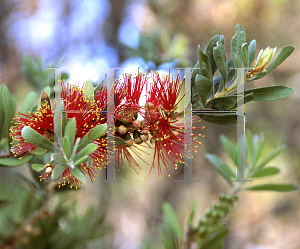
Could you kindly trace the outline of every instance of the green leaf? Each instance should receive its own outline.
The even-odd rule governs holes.
[[[58,163],[62,164],[63,163],[67,163],[66,159],[64,158],[62,154],[58,153],[55,153],[51,154],[50,160],[55,162]]]
[[[207,97],[211,92],[213,85],[213,83],[207,78],[202,75],[197,75],[195,79],[196,91],[197,89],[198,94],[200,97],[202,103],[205,107],[206,103]]]
[[[244,91],[245,95],[252,93],[253,93],[254,97],[254,101],[270,101],[282,99],[292,94],[294,90],[290,87],[282,85],[273,85],[271,86],[264,87],[249,89]],[[241,92],[237,94],[243,94]],[[235,94],[231,96],[236,96],[236,94]]]
[[[65,135],[65,129],[67,122],[67,118],[65,110],[65,107],[63,103],[62,106],[62,115],[61,113],[62,117],[61,115],[62,129],[62,137],[66,136]]]
[[[231,81],[233,78],[235,74],[235,70],[236,71],[234,68],[233,59],[230,59],[227,64],[228,66],[228,75],[227,82]]]
[[[241,45],[245,43],[246,43],[246,34],[244,28],[239,24],[237,24],[235,28],[236,32],[235,36],[232,37],[231,44],[231,53],[235,68],[239,68],[242,66],[241,63]]]
[[[253,93],[250,93],[246,95],[239,98],[238,99],[237,104],[233,104],[235,105],[232,107],[231,106],[231,110],[234,109],[236,109],[237,105],[238,107],[240,106],[247,103],[252,101],[255,100],[255,97]]]
[[[85,135],[81,140],[78,148],[80,151],[80,149],[85,147],[87,144],[92,142],[96,140],[102,136],[106,133],[107,125],[108,124],[102,124],[97,126],[92,129],[87,133]]]
[[[217,46],[213,48],[213,54],[215,62],[219,70],[223,80],[223,86],[222,86],[224,89],[226,82],[227,84],[228,73],[228,69],[226,53],[224,45],[220,42],[217,42]],[[220,90],[220,87],[219,88]]]
[[[184,237],[183,233],[180,226],[179,222],[174,211],[172,207],[169,203],[165,202],[163,204],[163,218],[165,226],[169,226],[172,231],[180,238],[183,239]]]
[[[266,69],[267,72],[269,73],[279,66],[279,65],[291,55],[295,48],[296,47],[290,46],[286,46],[281,49],[276,57],[273,61]]]
[[[280,154],[286,147],[286,145],[282,145],[280,146],[275,149],[259,162],[257,166],[258,168],[262,168],[263,167],[269,162]]]
[[[235,143],[231,141],[228,137],[222,134],[220,136],[220,140],[223,147],[223,148],[229,156],[231,159],[234,165],[236,165],[236,141]]]
[[[44,165],[42,164],[32,164],[31,166],[33,170],[37,171],[38,172],[43,170],[44,169]]]
[[[91,81],[87,81],[84,86],[84,95],[86,98],[87,99],[95,100],[94,99],[94,87]]]
[[[258,185],[250,187],[245,188],[245,190],[260,191],[269,191],[284,192],[288,192],[297,190],[300,188],[297,185],[293,184],[264,184],[262,185]]]
[[[2,101],[5,119],[5,123],[7,138],[8,138],[7,140],[9,148],[11,147],[11,143],[12,139],[9,134],[10,134],[10,128],[13,124],[12,123],[14,116],[14,110],[13,101],[8,88],[5,83],[2,86]],[[1,122],[3,122],[2,120]]]
[[[27,114],[28,112],[32,112],[33,110],[36,98],[36,93],[34,92],[29,92],[26,96],[23,102],[23,104],[21,109],[21,113]]]
[[[229,235],[230,231],[228,228],[225,228],[221,230],[212,235],[211,238],[203,243],[200,248],[201,249],[220,249],[224,247],[222,240],[223,241]]]
[[[66,125],[64,134],[69,138],[70,145],[71,151],[72,149],[75,141],[76,127],[76,122],[75,117],[70,119],[69,119]]]
[[[11,157],[9,158],[0,158],[0,165],[3,166],[19,166],[24,164],[31,160],[34,157],[32,156],[34,155],[30,154],[20,159],[20,158]]]
[[[244,122],[239,119],[237,124],[237,115],[235,114],[217,114],[219,113],[213,114],[208,114],[210,113],[203,114],[200,112],[197,113],[194,114],[197,115],[202,119],[208,122],[209,122],[220,125],[229,126],[236,126],[236,125],[240,126],[244,126]],[[238,116],[242,116],[244,115],[240,115]]]
[[[249,62],[248,66],[251,67],[254,60],[255,60],[256,46],[256,41],[255,39],[251,41],[249,45],[248,50]]]
[[[79,147],[79,145],[81,141],[81,139],[79,138],[77,138],[74,146],[72,152],[72,156],[71,154],[70,160],[73,161],[76,153]]]
[[[249,68],[249,64],[248,45],[247,43],[243,43],[241,47],[241,50],[242,60],[244,64],[245,69],[246,68]]]
[[[248,130],[247,129],[246,136],[246,141],[247,147],[247,151],[250,157],[250,159],[252,163],[252,165],[254,165],[256,161],[256,149],[253,142],[253,137],[250,131]]]
[[[30,127],[28,126],[24,126],[21,132],[22,137],[29,143],[35,146],[46,149],[52,152],[54,151],[54,145],[51,141],[44,137],[36,131]]]
[[[208,56],[210,65],[211,66],[211,70],[212,76],[213,76],[217,68],[217,67],[213,54],[213,50],[215,46],[216,46],[218,42],[224,44],[224,36],[222,35],[215,35],[215,36],[211,38],[206,48],[205,49],[204,53]]]
[[[76,161],[74,163],[75,166],[80,165],[78,164],[85,163],[86,161],[90,161],[89,162],[90,167],[93,163],[93,161],[92,157],[91,157],[87,155],[84,156],[80,158]]]
[[[71,152],[72,152],[71,148],[71,144],[69,139],[68,136],[64,136],[63,141],[63,149],[64,153],[68,160],[69,158],[70,160]]]
[[[6,130],[5,123],[3,120],[5,120],[4,105],[3,106],[2,95],[2,89],[4,85],[5,84],[1,84],[0,87],[0,98],[1,96],[0,101],[0,121],[1,119],[0,126],[0,142],[1,140],[5,134]]]
[[[237,99],[236,95],[230,95],[232,96],[227,96],[215,98],[210,100],[206,105],[206,107],[216,110],[224,110],[228,111],[232,109],[232,107],[236,104],[237,100]]]
[[[280,171],[281,170],[277,167],[273,166],[268,166],[270,167],[265,167],[258,169],[252,174],[251,174],[250,178],[254,178],[267,177],[273,176],[279,173]]]
[[[73,174],[75,178],[85,184],[87,183],[86,177],[84,173],[78,168],[72,168],[74,169],[70,169],[72,174]]]
[[[53,169],[51,177],[51,179],[55,179],[59,178],[62,174],[67,168],[67,165],[65,164],[57,164]]]
[[[236,176],[236,175],[232,169],[226,164],[222,163],[222,162],[216,155],[208,153],[206,153],[206,157],[215,167],[219,173],[227,182],[231,187],[233,185],[232,182],[232,181]]]
[[[80,159],[80,158],[85,156],[88,155],[89,155],[96,151],[98,147],[96,144],[90,143],[87,145],[76,154],[75,155],[74,161],[76,161]]]
[[[213,81],[212,76],[211,68],[208,56],[204,53],[202,51],[200,48],[200,45],[198,45],[198,57],[199,61],[200,75],[202,75],[208,79],[212,82]]]
[[[43,148],[38,147],[33,151],[31,151],[32,154],[37,155],[44,155],[49,151],[47,149],[43,149]]]

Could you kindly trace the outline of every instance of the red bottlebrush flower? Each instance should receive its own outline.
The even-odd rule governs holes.
[[[75,139],[84,137],[85,134],[95,126],[106,123],[105,117],[101,116],[104,106],[101,110],[97,105],[96,102],[86,98],[82,89],[75,86],[65,85],[61,84],[61,96],[63,101],[67,120],[68,120],[74,117],[76,121],[76,130]],[[38,109],[36,113],[29,113],[28,115],[20,113],[16,116],[15,121],[16,125],[11,128],[11,137],[17,141],[13,142],[12,151],[15,155],[19,155],[26,153],[34,152],[37,147],[25,141],[21,135],[21,131],[24,126],[28,126],[38,132],[45,137],[54,142],[54,112],[51,108],[48,102],[47,102]],[[81,163],[82,170],[89,175],[91,179],[96,179],[96,174],[95,168],[102,169],[102,166],[106,165],[106,137],[102,137],[93,142],[99,146],[96,151],[89,155],[93,158],[93,165],[87,167],[86,163]],[[69,183],[70,183],[71,188],[74,184],[76,187],[81,185],[82,183],[72,175],[72,174],[68,166],[59,178],[59,185]],[[48,170],[41,176],[41,180],[47,178],[53,170]]]
[[[183,157],[186,156],[191,157],[191,152],[196,152],[195,148],[201,143],[193,140],[195,137],[200,135],[191,134],[191,136],[185,136],[185,131],[189,127],[184,127],[183,123],[178,123],[180,115],[179,113],[173,113],[177,108],[177,106],[184,96],[178,100],[179,95],[183,85],[179,78],[178,74],[175,80],[171,79],[170,74],[161,79],[156,72],[153,76],[153,82],[150,89],[147,93],[146,113],[150,128],[150,133],[152,136],[151,140],[155,145],[154,159],[148,176],[148,178],[157,160],[158,170],[158,175],[162,177],[161,163],[164,165],[167,171],[170,176],[167,166],[170,162],[177,169],[178,164],[183,162]],[[190,121],[198,121],[199,117]],[[202,127],[197,128],[191,128],[194,129],[202,129]],[[184,153],[185,149],[187,149],[188,153]]]

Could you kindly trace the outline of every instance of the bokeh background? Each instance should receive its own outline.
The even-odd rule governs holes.
[[[230,58],[230,41],[235,32],[235,26],[238,22],[245,28],[248,43],[255,38],[257,42],[257,52],[263,48],[277,46],[277,52],[285,45],[297,46],[294,53],[272,73],[260,80],[248,84],[246,88],[280,84],[285,84],[295,89],[294,93],[288,98],[274,102],[251,102],[246,107],[247,122],[246,127],[256,134],[264,133],[267,142],[265,153],[282,144],[287,144],[287,149],[272,164],[280,167],[282,171],[275,181],[300,184],[300,107],[300,51],[300,1],[296,0],[159,0],[134,0],[51,0],[0,0],[0,75],[1,83],[5,82],[17,101],[17,111],[21,108],[22,100],[31,89],[22,74],[22,56],[25,54],[36,57],[41,56],[45,66],[62,59],[61,65],[70,77],[68,82],[81,84],[88,79],[97,84],[105,74],[103,67],[121,67],[116,76],[125,72],[137,73],[138,69],[143,72],[154,70],[169,72],[176,73],[176,68],[193,67],[197,59],[196,47],[199,43],[203,50],[211,37],[217,34],[224,34],[227,58]],[[70,193],[67,197],[78,201],[79,210],[84,212],[90,204],[94,204],[107,209],[107,220],[114,225],[114,231],[105,238],[113,248],[128,249],[141,248],[147,238],[159,238],[155,226],[162,218],[162,201],[169,201],[175,209],[179,217],[182,221],[195,200],[198,205],[196,218],[199,218],[222,191],[228,191],[226,183],[204,157],[205,153],[214,153],[226,159],[226,157],[220,146],[219,135],[224,134],[235,141],[236,128],[215,125],[201,121],[206,128],[200,132],[206,136],[200,139],[203,145],[198,151],[193,166],[193,178],[201,182],[187,183],[175,183],[175,180],[182,179],[183,170],[171,170],[171,177],[157,178],[156,168],[147,179],[149,167],[143,164],[139,175],[125,165],[124,169],[117,173],[117,179],[123,179],[124,183],[89,182],[84,189]],[[238,204],[226,220],[232,229],[231,235],[226,242],[226,249],[273,249],[278,248],[295,249],[300,248],[300,191],[289,193],[267,193],[242,192]],[[3,183],[9,179],[12,192],[20,189],[20,182],[6,169],[2,169],[0,179]],[[100,248],[102,241],[92,241],[88,248]],[[104,173],[100,171],[98,179],[104,179]],[[19,167],[26,172],[26,167]]]

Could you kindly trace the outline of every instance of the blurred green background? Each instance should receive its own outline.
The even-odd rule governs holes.
[[[252,102],[246,106],[247,127],[255,134],[264,133],[267,143],[267,152],[281,144],[287,144],[287,148],[273,164],[282,168],[282,174],[275,180],[299,184],[300,148],[300,53],[298,49],[300,45],[300,1],[296,0],[196,0],[124,1],[112,0],[58,1],[26,0],[20,1],[0,0],[0,71],[1,83],[5,82],[17,101],[17,111],[20,111],[22,100],[31,89],[22,74],[22,56],[26,54],[33,56],[42,56],[45,66],[62,59],[61,65],[70,76],[70,83],[82,82],[89,80],[98,83],[106,72],[99,67],[122,67],[118,75],[124,72],[137,73],[138,66],[142,72],[156,70],[167,73],[170,66],[172,74],[176,73],[176,68],[193,67],[198,58],[196,50],[198,43],[203,50],[211,37],[217,34],[224,34],[227,58],[230,58],[230,41],[235,32],[234,26],[238,23],[244,27],[247,35],[247,43],[256,38],[257,44],[257,54],[260,49],[277,46],[277,52],[285,45],[297,46],[294,53],[271,74],[256,82],[247,84],[245,88],[282,84],[292,87],[295,91],[290,97],[274,102]],[[124,179],[125,183],[114,183],[88,182],[87,186],[81,190],[68,194],[66,198],[77,201],[79,212],[85,212],[90,204],[96,204],[108,210],[107,219],[114,227],[114,231],[105,238],[112,248],[140,248],[145,238],[151,235],[158,238],[155,226],[162,218],[162,201],[170,201],[182,221],[194,201],[198,201],[198,212],[196,217],[200,217],[220,192],[228,190],[226,183],[204,157],[204,153],[214,153],[225,158],[219,143],[219,134],[225,134],[234,141],[236,134],[236,129],[232,127],[224,127],[201,121],[206,128],[201,132],[205,137],[200,139],[203,145],[198,151],[193,164],[193,178],[201,182],[187,183],[175,183],[175,179],[183,179],[183,169],[170,169],[171,178],[164,171],[164,177],[158,179],[155,167],[148,179],[149,166],[141,164],[140,176],[126,166],[117,174],[117,179]],[[299,229],[300,217],[300,192],[296,191],[291,193],[242,193],[237,206],[227,220],[233,231],[225,243],[227,249],[258,248],[263,249],[300,248]],[[14,193],[16,200],[22,197],[22,181],[7,168],[1,168],[0,183],[1,189],[0,194]],[[89,248],[99,248],[103,243],[96,240],[89,244]],[[103,170],[97,179],[105,179]],[[28,174],[26,166],[18,167]],[[0,223],[1,232],[7,228]]]

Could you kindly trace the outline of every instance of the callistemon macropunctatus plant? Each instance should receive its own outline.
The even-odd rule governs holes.
[[[61,94],[67,126],[74,122],[74,145],[75,155],[80,155],[80,148],[75,145],[88,136],[95,149],[87,156],[92,159],[88,161],[77,160],[77,166],[80,162],[80,171],[90,176],[91,179],[96,179],[96,169],[106,168],[108,160],[113,160],[119,169],[124,166],[125,161],[138,173],[137,168],[141,169],[135,158],[140,158],[146,164],[142,157],[141,153],[146,153],[144,148],[151,148],[151,144],[154,145],[154,155],[148,177],[156,164],[158,168],[158,176],[162,176],[162,164],[166,169],[169,176],[168,164],[172,164],[177,169],[178,163],[182,163],[184,156],[192,157],[192,152],[196,152],[195,148],[201,143],[195,140],[196,136],[202,136],[193,134],[185,136],[186,132],[189,127],[185,127],[183,122],[179,121],[184,117],[184,110],[177,112],[179,102],[183,100],[184,94],[180,97],[183,84],[178,74],[175,79],[169,75],[160,77],[158,73],[153,72],[149,78],[147,74],[138,73],[137,75],[124,74],[122,79],[117,79],[110,94],[106,87],[102,86],[91,96],[86,95],[83,88],[66,84],[61,84]],[[54,111],[51,107],[48,95],[43,93],[40,108],[34,113],[23,114],[19,113],[15,119],[15,125],[10,129],[13,140],[12,152],[16,155],[26,155],[31,152],[35,153],[37,147],[25,140],[22,136],[22,128],[28,126],[53,143],[56,136],[54,128]],[[75,171],[72,157],[66,156],[64,144],[57,146],[61,149],[61,155],[64,159],[64,163],[55,165],[50,163],[44,167],[45,171],[40,178],[45,179],[55,171],[60,173],[57,179],[59,186],[68,183],[77,187],[81,185],[83,180]],[[90,132],[100,125],[105,124],[109,121],[114,123],[114,130],[115,150],[114,157],[108,156],[114,153],[109,153],[107,148],[107,134],[105,133],[96,139],[90,139]],[[114,110],[107,110],[109,101],[114,101]],[[141,97],[147,97],[145,106],[140,105]],[[199,117],[190,121],[197,122]],[[147,96],[142,96],[145,89]],[[201,128],[190,127],[190,129],[203,129]],[[55,152],[52,157],[57,157]],[[107,115],[111,112],[115,115]]]

